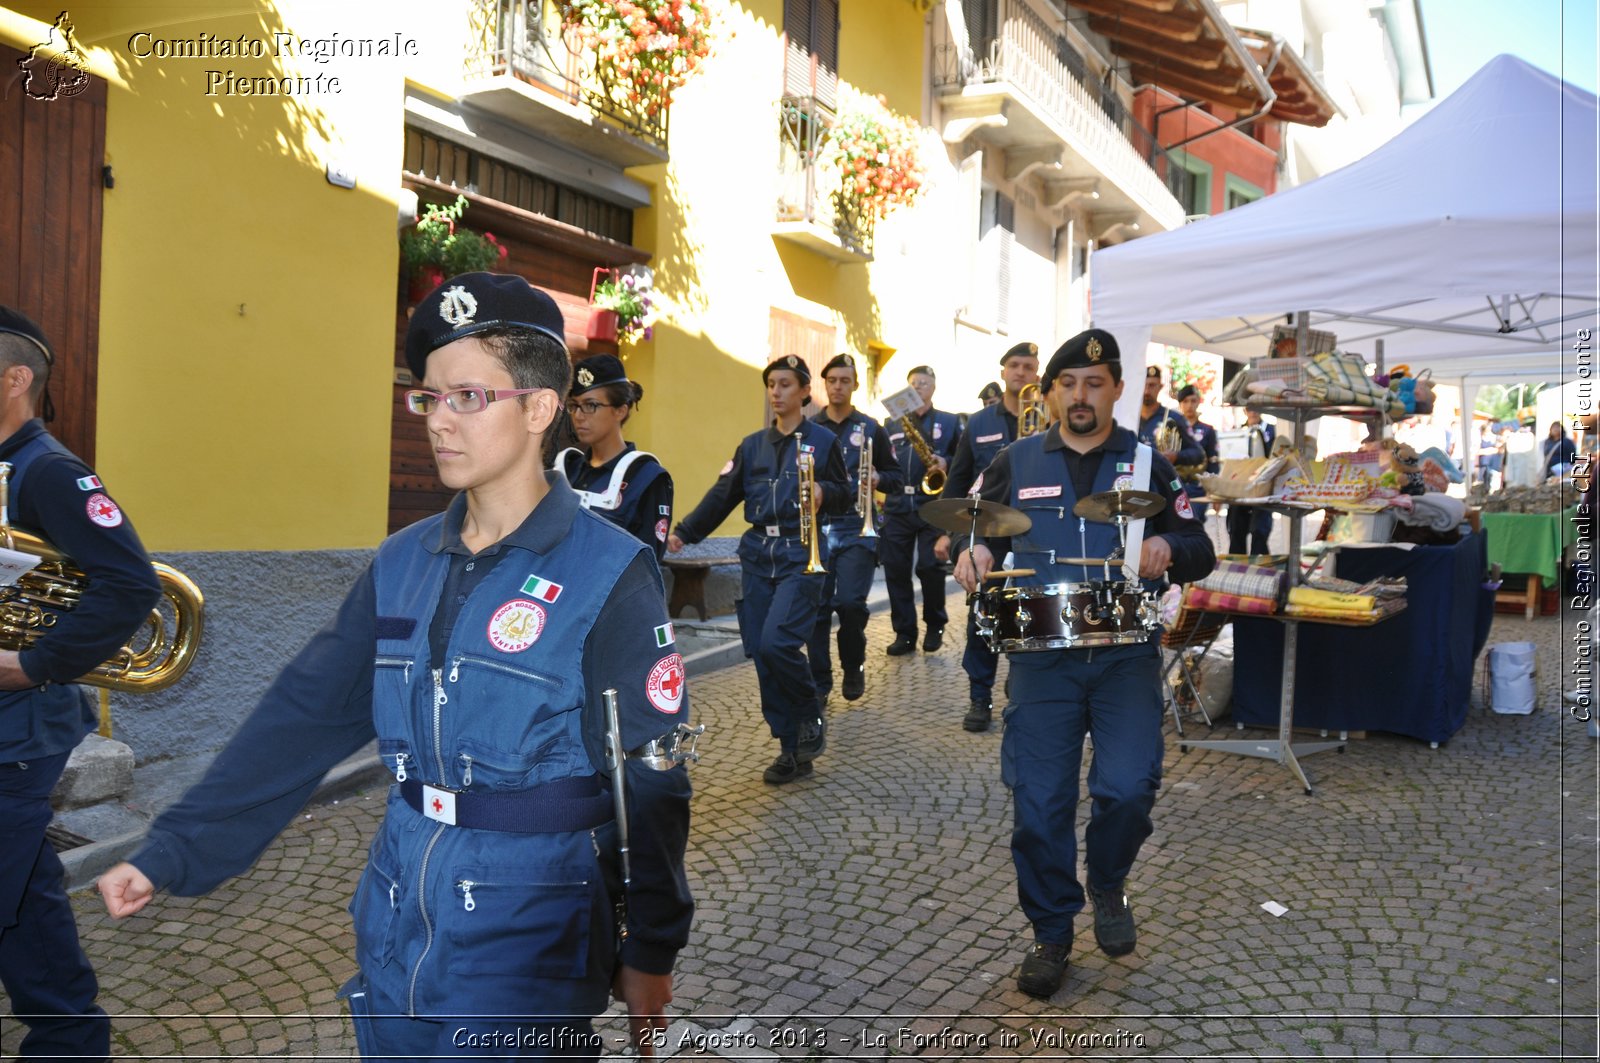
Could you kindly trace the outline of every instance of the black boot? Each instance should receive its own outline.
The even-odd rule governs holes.
[[[863,696],[865,687],[864,667],[846,668],[842,686],[842,695],[846,701],[854,701],[859,699]]]
[[[914,631],[909,634],[897,634],[895,640],[887,647],[886,652],[888,656],[902,656],[912,653],[916,647],[916,635]]]
[[[962,721],[963,729],[969,732],[978,733],[985,732],[990,728],[992,717],[992,701],[989,697],[972,698],[970,706]]]

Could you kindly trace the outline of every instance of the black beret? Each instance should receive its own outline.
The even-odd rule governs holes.
[[[39,348],[47,363],[53,365],[54,354],[41,328],[34,322],[23,314],[8,307],[0,306],[0,333],[14,334],[30,341]]]
[[[532,286],[520,276],[475,271],[448,279],[426,296],[413,312],[406,337],[406,361],[415,379],[420,381],[425,374],[426,359],[431,352],[454,341],[486,330],[517,327],[529,329],[549,336],[565,347],[565,325],[561,310],[549,294]]]
[[[1176,400],[1180,402],[1188,398],[1200,396],[1198,390],[1193,384],[1183,386],[1176,394]]]
[[[907,376],[908,382],[911,376],[919,374],[926,375],[936,380],[936,374],[930,366],[926,365],[920,365],[908,371]]]
[[[765,367],[762,374],[763,383],[767,384],[771,372],[775,370],[786,369],[795,373],[802,385],[809,384],[811,379],[809,368],[804,360],[796,355],[790,354],[774,360]]]
[[[984,386],[980,391],[978,395],[980,401],[987,402],[993,399],[998,399],[1001,395],[1001,387],[998,382],[991,381]]]
[[[616,383],[622,383],[628,380],[624,367],[617,357],[607,354],[600,354],[583,359],[576,364],[573,383],[569,391],[569,396],[575,396],[593,389]]]
[[[825,378],[826,374],[836,368],[847,368],[855,375],[856,369],[853,358],[849,353],[840,353],[830,360],[824,367],[822,374]]]
[[[1055,376],[1064,370],[1120,362],[1120,352],[1115,338],[1105,330],[1091,328],[1069,339],[1058,348],[1049,361],[1042,376],[1041,383],[1044,389],[1048,390]]]
[[[1162,378],[1162,373],[1160,368],[1155,365],[1148,365],[1146,372],[1146,378],[1149,379],[1151,378],[1159,380]]]
[[[1001,357],[999,363],[1002,367],[1011,358],[1020,356],[1038,358],[1038,345],[1031,342],[1023,342],[1010,347]]]

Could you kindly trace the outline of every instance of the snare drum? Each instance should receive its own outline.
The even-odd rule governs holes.
[[[1041,586],[992,589],[979,596],[976,628],[995,652],[1026,652],[1057,649],[1146,643],[1159,625],[1157,597],[1143,592],[1137,585],[1119,581],[1092,581]]]

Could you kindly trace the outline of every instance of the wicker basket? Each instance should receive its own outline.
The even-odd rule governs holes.
[[[1258,475],[1270,462],[1277,462],[1280,470],[1285,463],[1279,459],[1250,458],[1246,459],[1230,459],[1222,462],[1219,473],[1204,473],[1199,476],[1199,482],[1210,497],[1221,499],[1265,498],[1271,494],[1276,474],[1263,477]]]

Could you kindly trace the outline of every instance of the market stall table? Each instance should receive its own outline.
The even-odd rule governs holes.
[[[1463,724],[1470,702],[1476,657],[1486,643],[1493,616],[1493,595],[1482,587],[1486,565],[1486,535],[1469,535],[1453,546],[1385,547],[1341,550],[1338,562],[1339,577],[1362,582],[1384,576],[1404,576],[1407,581],[1407,609],[1387,622],[1365,629],[1308,623],[1300,633],[1293,721],[1298,727],[1336,731],[1384,731],[1411,736],[1435,744],[1449,739]],[[1269,726],[1279,721],[1279,678],[1284,670],[1280,621],[1238,616],[1235,620],[1234,720],[1241,725]]]
[[[1525,597],[1514,592],[1502,592],[1498,600],[1522,602],[1526,618],[1531,619],[1536,613],[1541,584],[1559,588],[1560,566],[1565,548],[1575,542],[1577,506],[1560,513],[1533,514],[1525,513],[1482,513],[1479,519],[1488,542],[1488,562],[1492,565],[1498,563],[1503,573],[1527,575],[1528,581]]]

